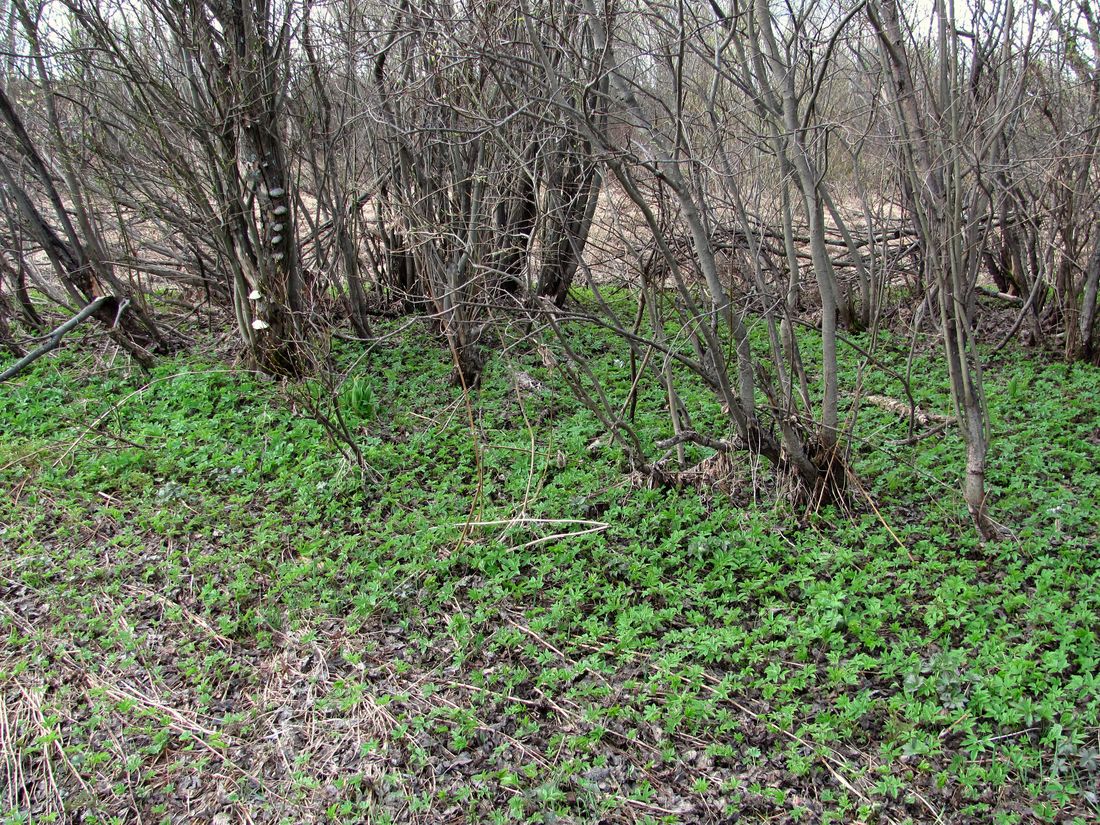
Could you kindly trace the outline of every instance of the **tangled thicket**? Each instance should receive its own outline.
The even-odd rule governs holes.
[[[455,360],[455,381],[473,387],[491,351],[516,330],[554,342],[571,384],[640,470],[663,472],[623,411],[613,408],[569,340],[577,323],[596,323],[618,332],[633,351],[636,379],[659,383],[666,395],[673,436],[660,447],[680,452],[688,441],[763,457],[803,496],[832,497],[844,486],[845,428],[840,405],[859,388],[841,386],[836,359],[848,331],[876,333],[886,322],[939,335],[967,453],[966,501],[980,530],[991,533],[984,478],[988,442],[977,335],[988,301],[1015,314],[1000,344],[1018,336],[1074,359],[1100,360],[1097,314],[1100,248],[1095,160],[1100,132],[1100,23],[1084,0],[1020,5],[1004,0],[961,8],[937,0],[927,20],[889,0],[808,0],[780,7],[762,0],[596,3],[592,0],[500,2],[237,0],[7,0],[0,11],[11,23],[0,69],[0,344],[21,355],[14,327],[46,331],[31,292],[75,310],[108,295],[95,316],[140,364],[181,344],[181,334],[154,302],[227,309],[252,361],[266,372],[291,377],[324,369],[324,342],[336,326],[370,339],[372,315],[413,312],[428,317]],[[721,398],[729,422],[725,432],[699,433],[676,387],[690,372]],[[628,287],[636,302],[633,318],[603,294],[611,283]],[[820,329],[811,354],[794,330],[807,324]],[[592,290],[584,308],[568,306],[573,284]],[[765,326],[767,347],[750,347],[749,323]]]

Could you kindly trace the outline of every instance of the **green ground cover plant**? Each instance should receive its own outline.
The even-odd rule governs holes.
[[[5,638],[0,665],[0,800],[4,822],[650,822],[1094,822],[1100,773],[1100,559],[1100,371],[1006,350],[991,359],[986,371],[994,445],[989,474],[994,516],[1012,529],[1004,540],[981,543],[957,492],[963,450],[953,430],[905,446],[906,423],[890,411],[864,406],[852,435],[854,485],[849,505],[798,512],[768,496],[764,468],[722,467],[705,483],[655,487],[629,473],[621,454],[532,345],[505,348],[468,395],[451,385],[448,353],[416,324],[398,328],[370,351],[342,342],[333,355],[349,376],[336,399],[366,465],[343,459],[303,400],[310,384],[288,388],[198,354],[160,361],[147,376],[75,342],[0,390],[0,624]],[[625,351],[596,328],[571,337],[617,404],[630,392]],[[947,383],[935,358],[917,355],[922,408],[951,414]],[[668,436],[659,388],[643,386],[635,426],[653,440]],[[713,400],[688,388],[685,399],[700,420],[721,420]],[[909,343],[886,339],[877,350],[888,367],[903,368]],[[898,393],[895,378],[863,366],[866,392]],[[862,366],[849,348],[842,366],[852,377]]]

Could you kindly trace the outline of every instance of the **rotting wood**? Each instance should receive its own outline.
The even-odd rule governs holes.
[[[862,400],[872,405],[888,411],[926,427],[936,424],[946,425],[956,422],[954,417],[926,411],[917,406],[912,406],[899,400],[880,395],[865,395]]]

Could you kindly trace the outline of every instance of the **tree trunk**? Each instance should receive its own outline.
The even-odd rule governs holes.
[[[547,228],[542,252],[543,256],[537,283],[538,297],[549,297],[559,308],[564,305],[580,262],[580,257],[586,244],[601,190],[602,180],[594,163],[587,161],[576,151],[565,151],[568,160],[555,162],[547,192]]]
[[[12,312],[12,306],[3,290],[3,279],[0,277],[0,345],[16,358],[22,357],[24,353],[22,349],[16,342],[9,323]]]
[[[908,205],[919,232],[927,281],[936,285],[940,307],[941,332],[960,432],[966,445],[966,474],[963,486],[964,499],[976,527],[985,539],[996,534],[987,511],[985,476],[988,435],[980,365],[974,342],[970,313],[974,304],[974,280],[971,276],[979,250],[962,238],[965,231],[962,210],[963,173],[960,158],[960,123],[949,43],[949,25],[942,0],[937,3],[936,14],[939,31],[938,89],[928,93],[938,100],[939,110],[951,113],[945,124],[936,124],[947,134],[933,134],[917,104],[919,96],[909,64],[896,0],[877,0],[866,8],[882,48],[882,61],[894,84],[894,105],[899,131],[903,137],[903,166],[912,196]]]
[[[1100,364],[1100,342],[1098,342],[1097,318],[1098,300],[1098,289],[1100,289],[1100,237],[1095,241],[1086,272],[1083,293],[1078,340],[1079,346],[1077,357]]]

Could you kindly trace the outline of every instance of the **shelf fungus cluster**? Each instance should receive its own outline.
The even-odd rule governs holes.
[[[260,330],[268,329],[270,325],[266,322],[259,318],[254,318],[251,323],[251,327],[255,330],[259,331]],[[257,304],[257,309],[259,308],[258,303],[263,300],[263,296],[259,290],[255,289],[248,296],[249,300]]]

